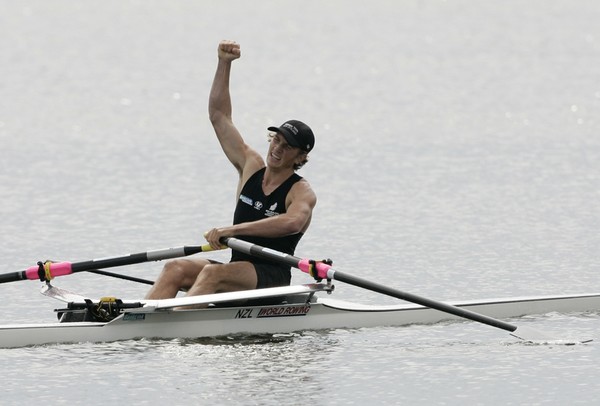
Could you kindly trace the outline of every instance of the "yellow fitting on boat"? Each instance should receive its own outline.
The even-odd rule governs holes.
[[[103,297],[98,300],[102,303],[113,303],[117,302],[117,298],[115,297]]]

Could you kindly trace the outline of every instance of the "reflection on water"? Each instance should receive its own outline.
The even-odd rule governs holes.
[[[288,334],[279,334],[245,335],[218,336],[216,337],[206,337],[191,339],[178,339],[180,345],[184,346],[200,344],[205,345],[216,345],[214,346],[223,345],[257,345],[275,343],[279,343],[293,340],[299,334],[292,333]]]
[[[19,380],[18,375],[8,374],[4,391],[7,399],[26,399],[30,396],[53,402],[68,401],[100,389],[103,401],[126,401],[141,404],[157,404],[177,398],[182,402],[204,401],[239,405],[251,403],[276,404],[285,398],[301,399],[319,404],[363,404],[369,402],[395,403],[390,401],[430,402],[440,393],[452,404],[468,398],[483,399],[487,396],[501,396],[506,404],[536,403],[538,391],[544,391],[543,399],[566,402],[582,388],[594,393],[595,377],[588,372],[595,367],[598,340],[588,344],[569,346],[553,343],[534,346],[511,337],[505,331],[470,322],[451,322],[428,326],[322,331],[293,334],[223,337],[194,340],[134,340],[111,343],[63,345],[0,351],[0,366],[6,373],[25,369],[29,375],[48,377],[25,393],[9,383]],[[511,320],[515,324],[530,324],[539,329],[570,338],[574,335],[596,336],[598,316],[593,314],[570,315],[551,314],[546,316]],[[503,394],[506,385],[514,386],[515,390]],[[578,383],[572,387],[564,385],[565,381]]]

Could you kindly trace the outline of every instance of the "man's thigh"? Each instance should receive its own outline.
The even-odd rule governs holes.
[[[224,292],[255,289],[257,284],[257,275],[253,264],[245,261],[238,261],[225,264],[212,264],[206,267],[205,270],[213,270],[211,277],[215,277],[218,278],[218,291]]]

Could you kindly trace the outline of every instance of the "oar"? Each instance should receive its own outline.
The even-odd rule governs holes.
[[[515,337],[529,341],[557,341],[542,333],[526,327],[519,327],[494,318],[448,304],[405,292],[365,279],[335,270],[332,266],[322,262],[317,262],[306,259],[302,259],[291,255],[267,248],[235,238],[227,238],[222,241],[232,249],[251,255],[264,258],[296,268],[315,277],[326,279],[333,279],[359,287],[431,308],[463,318],[482,323],[508,331]]]
[[[199,246],[186,246],[156,250],[133,254],[115,257],[104,258],[72,263],[70,262],[48,262],[44,263],[40,262],[36,265],[22,271],[0,274],[0,283],[10,282],[24,280],[37,280],[46,281],[58,276],[63,276],[78,272],[94,270],[98,268],[105,268],[121,266],[161,260],[192,255],[197,253],[211,251],[213,250],[209,244]]]

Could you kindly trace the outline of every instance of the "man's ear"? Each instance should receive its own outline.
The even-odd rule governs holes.
[[[297,157],[295,163],[300,164],[308,160],[308,153],[303,151],[301,151]]]

